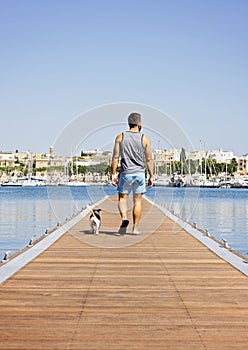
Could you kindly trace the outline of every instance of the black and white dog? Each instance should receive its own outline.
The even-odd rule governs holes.
[[[89,220],[90,228],[90,232],[95,234],[99,234],[99,232],[101,224],[101,217],[100,213],[101,209],[94,209],[90,208],[90,209],[92,213],[90,216]]]

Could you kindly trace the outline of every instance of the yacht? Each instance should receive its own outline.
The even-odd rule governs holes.
[[[22,185],[26,187],[31,187],[42,186],[46,186],[46,181],[44,179],[40,179],[33,177],[27,177],[29,178],[25,178],[19,179],[22,181]]]
[[[22,183],[15,181],[9,181],[7,182],[1,183],[1,186],[6,187],[22,187]]]

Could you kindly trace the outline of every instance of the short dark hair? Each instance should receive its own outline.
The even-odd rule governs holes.
[[[141,124],[141,114],[134,112],[136,113],[131,113],[128,117],[128,123],[130,128],[133,127],[137,126],[140,122]]]
[[[130,129],[136,127],[138,125],[136,124],[129,124],[131,123],[128,124]]]

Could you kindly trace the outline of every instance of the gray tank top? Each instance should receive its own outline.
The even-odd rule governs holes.
[[[143,134],[136,132],[125,131],[122,135],[122,140],[120,144],[121,166],[121,173],[128,174],[143,172],[145,171],[145,161],[144,163],[145,153],[143,143]]]

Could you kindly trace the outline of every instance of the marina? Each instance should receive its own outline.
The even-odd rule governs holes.
[[[248,177],[243,175],[234,174],[227,176],[228,175],[218,176],[206,176],[206,174],[198,174],[188,175],[172,174],[168,175],[164,174],[163,176],[155,176],[154,186],[159,187],[192,187],[215,188],[235,188],[248,189]],[[12,178],[12,177],[5,178],[5,181],[0,181],[0,185],[3,187],[19,187],[23,186],[27,187],[44,186],[100,186],[109,185],[110,181],[108,177],[103,181],[99,180],[95,181],[88,181],[78,180],[77,177],[72,178],[67,176],[54,179],[47,177],[40,178],[35,176],[31,176],[26,178],[16,177]],[[101,177],[99,174],[96,176]]]
[[[1,314],[0,319],[0,335],[1,347],[9,349],[110,349],[203,349],[246,349],[248,338],[248,308],[247,303],[248,291],[246,274],[222,259],[196,238],[175,223],[175,217],[169,218],[163,210],[144,199],[144,219],[141,223],[142,235],[137,237],[129,233],[122,237],[116,236],[119,220],[116,210],[116,197],[109,197],[99,204],[103,210],[103,226],[99,236],[88,234],[88,212],[66,230],[51,246],[39,251],[37,256],[21,269],[5,280],[0,287]],[[14,259],[2,265],[1,271],[8,269],[8,264],[14,264]],[[231,254],[229,250],[217,244],[217,248]],[[39,250],[35,245],[30,248],[30,252]],[[247,261],[240,259],[246,271]],[[213,241],[205,235],[204,239]],[[234,255],[231,260],[236,260]]]

